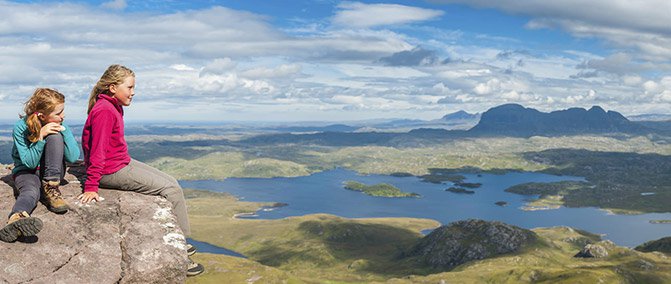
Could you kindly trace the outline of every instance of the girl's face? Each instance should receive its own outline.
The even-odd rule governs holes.
[[[117,85],[113,84],[109,86],[109,90],[118,101],[124,106],[129,106],[131,103],[133,95],[134,97],[135,83],[135,76],[128,76],[122,83]]]
[[[38,116],[43,122],[48,123],[54,122],[59,124],[63,122],[65,116],[64,113],[64,104],[62,103],[55,106],[54,111],[47,115],[40,113]]]

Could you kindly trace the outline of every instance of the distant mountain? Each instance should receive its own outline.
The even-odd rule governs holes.
[[[480,117],[480,114],[471,114],[462,110],[448,114],[438,119],[429,120],[407,119],[398,119],[367,125],[369,127],[380,130],[386,130],[407,131],[420,128],[432,128],[452,130],[466,130],[476,125]]]
[[[280,127],[276,127],[264,128],[264,130],[269,130],[283,132],[353,132],[359,128],[343,124],[331,124],[333,125],[319,126],[300,126]]]
[[[628,116],[628,119],[632,121],[670,121],[671,119],[671,115],[669,114],[642,114],[638,115]]]
[[[440,120],[448,121],[461,120],[470,120],[479,119],[480,114],[471,114],[465,111],[461,110],[456,112],[448,114],[442,117]]]
[[[597,133],[618,133],[641,134],[653,132],[652,130],[644,126],[630,121],[616,111],[604,111],[600,106],[594,106],[588,110],[581,108],[573,108],[546,113],[530,108],[526,108],[518,104],[506,104],[489,109],[483,113],[479,123],[467,132],[477,135],[512,136],[555,135],[592,134]]]

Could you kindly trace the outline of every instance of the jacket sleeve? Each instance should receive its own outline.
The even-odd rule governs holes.
[[[106,162],[106,153],[109,146],[109,142],[116,120],[114,114],[108,111],[99,111],[101,112],[92,113],[91,122],[90,137],[89,141],[84,141],[81,143],[89,143],[89,163],[86,170],[87,178],[84,185],[84,192],[97,192]]]
[[[40,140],[32,144],[25,136],[27,128],[20,126],[22,125],[16,124],[13,130],[13,138],[14,144],[19,154],[20,159],[23,164],[27,167],[31,169],[35,169],[40,163],[41,157],[43,153],[45,144],[45,140]]]
[[[65,146],[64,156],[66,161],[72,163],[78,160],[80,156],[80,148],[73,135],[71,131],[69,126],[64,124],[62,125],[66,129],[60,132],[63,137]]]

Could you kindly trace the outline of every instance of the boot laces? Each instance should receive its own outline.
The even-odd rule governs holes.
[[[58,198],[62,197],[62,195],[58,187],[58,185],[47,185],[45,190],[48,195]]]

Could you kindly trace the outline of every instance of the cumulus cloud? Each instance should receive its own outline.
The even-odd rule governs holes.
[[[650,66],[628,51],[602,57],[579,51],[567,52],[570,56],[542,55],[522,49],[499,49],[485,46],[463,45],[453,39],[443,41],[418,39],[397,31],[378,28],[387,25],[417,23],[441,16],[437,11],[397,5],[346,2],[337,6],[332,26],[308,24],[298,35],[273,27],[267,16],[221,7],[215,7],[130,17],[125,11],[70,3],[26,4],[0,1],[0,93],[2,97],[2,118],[19,113],[21,103],[38,86],[55,87],[67,95],[69,118],[83,118],[85,101],[92,86],[107,66],[113,63],[121,63],[135,70],[137,78],[137,99],[128,115],[154,119],[174,119],[176,113],[197,114],[206,117],[222,117],[222,113],[241,119],[258,119],[260,113],[274,113],[262,119],[277,119],[283,117],[314,119],[323,111],[340,118],[407,115],[426,118],[433,111],[438,118],[446,107],[480,111],[501,103],[515,102],[544,110],[606,102],[622,110],[667,107],[670,85],[658,76],[626,71],[631,70],[661,70],[660,65]],[[355,11],[381,12],[390,12],[355,25],[336,24],[336,19]],[[591,78],[592,74],[604,77],[591,80],[576,80],[571,78]],[[590,96],[585,90],[598,91],[599,95]],[[450,58],[449,64],[441,59],[442,55]],[[437,28],[425,29],[432,35]]]
[[[301,70],[300,65],[296,64],[283,64],[275,68],[259,67],[246,70],[241,73],[241,76],[249,78],[281,78],[293,76],[298,74]]]
[[[235,68],[237,63],[232,61],[230,58],[217,58],[205,65],[201,72],[201,75],[214,74],[222,74]]]
[[[619,45],[634,48],[642,53],[641,57],[649,59],[655,58],[669,60],[671,59],[671,18],[668,13],[671,9],[671,2],[664,0],[630,1],[626,0],[596,0],[587,2],[579,0],[555,1],[531,0],[505,0],[499,1],[477,0],[434,0],[430,2],[443,3],[456,3],[488,8],[499,9],[511,13],[531,16],[532,20],[526,26],[530,28],[560,28],[566,30],[575,35],[587,37],[598,37]]]
[[[617,53],[605,58],[601,59],[592,59],[582,63],[576,67],[582,69],[594,69],[611,73],[620,74],[630,73],[634,73],[641,70],[640,66],[636,66],[632,61],[632,57],[628,54],[624,53]]]
[[[583,70],[576,74],[569,76],[570,78],[574,79],[589,78],[593,78],[598,77],[598,72],[596,71],[585,71]]]
[[[341,26],[359,28],[366,28],[387,25],[404,24],[414,22],[429,20],[443,15],[443,11],[408,6],[395,4],[366,4],[358,2],[344,2],[337,6],[340,9],[333,18],[332,22],[336,25]]]
[[[389,56],[380,58],[378,62],[391,66],[423,66],[440,64],[442,62],[438,57],[436,52],[432,50],[427,50],[420,47],[416,47],[411,50],[408,50],[395,53]],[[442,63],[446,63],[450,60],[445,59]]]

